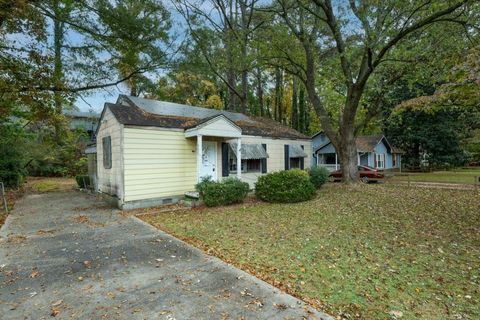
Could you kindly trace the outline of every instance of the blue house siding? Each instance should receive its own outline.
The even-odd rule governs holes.
[[[391,147],[383,136],[378,136],[378,140],[376,140],[376,136],[369,136],[365,137],[358,137],[361,138],[369,140],[368,144],[371,151],[367,152],[363,152],[359,150],[358,154],[359,156],[359,164],[373,167],[377,167],[376,158],[376,154],[384,154],[385,158],[384,169],[396,169],[401,168],[401,154],[392,154],[392,150]],[[333,154],[337,152],[324,133],[320,133],[312,137],[312,151],[314,155],[314,161],[312,162],[312,166],[317,165],[317,157],[319,161],[325,160],[328,154]],[[326,163],[319,163],[319,165],[323,165],[331,170],[336,167],[331,165],[332,157],[331,155],[329,157],[330,161]],[[369,149],[367,148],[357,143],[357,148],[362,148],[364,151]],[[393,157],[396,157],[397,161],[395,167],[393,164]],[[323,157],[318,157],[318,155],[323,155]]]

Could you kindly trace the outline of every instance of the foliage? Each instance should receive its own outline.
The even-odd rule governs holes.
[[[223,103],[220,97],[215,83],[208,80],[202,79],[200,75],[191,73],[192,72],[179,70],[175,73],[167,76],[160,79],[157,89],[153,94],[160,99],[183,104],[218,109],[223,109]]]
[[[4,123],[0,123],[0,181],[3,181],[4,185],[8,187],[16,187],[21,185],[27,172],[25,168],[27,161],[27,142],[28,136],[22,127],[17,124]]]
[[[314,166],[309,170],[310,180],[314,186],[318,189],[328,181],[329,175],[330,173],[326,168],[318,166]]]
[[[211,176],[206,176],[201,178],[200,182],[195,185],[195,188],[201,197],[205,196],[204,195],[205,189],[207,185],[215,183],[215,182]]]
[[[463,61],[452,69],[448,78],[449,82],[443,84],[431,95],[422,96],[407,100],[399,105],[392,113],[387,123],[387,134],[392,137],[393,143],[404,149],[407,153],[405,159],[405,163],[417,166],[425,159],[432,166],[441,166],[462,165],[467,162],[469,155],[464,151],[467,145],[471,146],[469,150],[475,155],[475,130],[480,130],[480,63],[480,47],[470,51]]]
[[[283,171],[273,172],[259,177],[255,187],[255,194],[260,199],[269,202],[283,202],[287,203],[292,202],[299,202],[312,199],[316,193],[315,187],[310,180],[307,172],[299,169],[292,169]]]
[[[236,178],[231,177],[223,180],[219,182],[215,182],[208,178],[201,181],[196,187],[202,197],[202,199],[206,205],[210,207],[215,206],[226,205],[243,202],[243,200],[247,197],[249,190],[249,186],[247,182],[243,182]]]
[[[448,319],[453,318],[480,319],[480,310],[475,300],[478,284],[475,271],[480,263],[480,240],[478,212],[480,197],[474,197],[472,191],[420,188],[386,185],[365,185],[349,187],[336,184],[324,188],[321,198],[299,204],[279,204],[257,203],[240,207],[217,208],[186,212],[179,215],[168,212],[144,216],[147,221],[235,265],[296,296],[303,298],[337,319],[394,319],[387,313],[397,310],[403,313],[402,319]]]
[[[70,131],[63,127],[62,136],[55,140],[53,133],[48,131],[36,134],[35,141],[30,142],[33,148],[28,152],[29,159],[29,163],[27,167],[29,174],[33,176],[73,176],[79,174],[85,174],[87,171],[87,157],[82,153],[85,147],[86,133],[82,130]]]
[[[112,54],[115,67],[123,78],[127,78],[126,83],[130,90],[131,95],[136,96],[151,91],[153,84],[149,78],[142,74],[146,71],[152,71],[164,66],[167,60],[163,47],[169,39],[168,31],[171,26],[170,13],[165,7],[162,1],[154,0],[101,0],[94,2],[99,13],[100,28],[108,37],[106,41]],[[145,71],[138,73],[143,67]]]
[[[290,31],[290,41],[283,41],[288,48],[280,51],[271,50],[274,61],[283,60],[285,69],[299,77],[305,85],[309,99],[321,122],[322,128],[338,151],[343,169],[344,181],[348,183],[358,179],[357,156],[354,138],[360,128],[367,127],[372,118],[377,112],[376,104],[380,104],[385,94],[397,80],[410,73],[417,73],[426,64],[439,65],[443,63],[438,52],[446,42],[458,53],[472,45],[466,32],[472,33],[472,39],[479,36],[475,27],[465,29],[464,25],[478,24],[480,7],[476,1],[459,1],[453,2],[435,1],[427,6],[421,1],[315,1],[298,1],[278,0],[273,7]],[[448,32],[436,33],[439,27],[448,28]],[[280,31],[278,37],[285,38],[285,33]],[[424,51],[420,56],[412,53]],[[370,104],[376,106],[371,108],[365,106]]]
[[[91,184],[90,177],[87,175],[76,175],[75,178],[77,184],[79,188],[87,188],[91,186]]]

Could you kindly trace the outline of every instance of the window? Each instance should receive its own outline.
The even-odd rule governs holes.
[[[103,165],[105,169],[110,169],[112,166],[112,157],[111,140],[111,136],[107,136],[102,138],[103,156]]]
[[[261,159],[243,159],[241,163],[242,168],[242,172],[261,172]],[[229,158],[229,171],[232,172],[236,172],[237,170],[237,160],[235,156]]]
[[[392,154],[392,165],[393,167],[397,167],[397,154]]]
[[[385,168],[385,154],[376,154],[376,167],[379,168]]]
[[[300,157],[296,157],[294,158],[290,158],[290,167],[288,168],[293,169],[301,169],[301,159]]]

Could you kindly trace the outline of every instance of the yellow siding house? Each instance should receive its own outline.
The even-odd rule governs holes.
[[[97,157],[98,191],[111,197],[119,208],[127,209],[174,203],[183,198],[186,192],[193,191],[196,183],[207,176],[217,180],[233,175],[249,183],[252,188],[260,175],[275,171],[311,167],[311,139],[288,127],[269,119],[249,116],[239,113],[203,108],[121,95],[115,104],[105,103],[97,131]]]

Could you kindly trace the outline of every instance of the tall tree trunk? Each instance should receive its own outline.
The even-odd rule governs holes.
[[[64,40],[64,22],[62,21],[64,17],[64,13],[60,5],[60,0],[54,0],[52,3],[52,10],[54,15],[53,22],[53,31],[54,61],[54,65],[53,76],[54,86],[58,88],[62,87],[63,83],[63,73],[62,52],[62,48]],[[62,98],[62,94],[60,90],[53,92],[54,98],[54,111],[57,115],[61,115],[63,112]],[[61,142],[62,128],[62,124],[57,120],[54,124],[55,135],[58,141]]]
[[[241,96],[241,112],[245,114],[247,113],[248,95],[247,90],[248,92],[248,74],[247,57],[248,35],[248,18],[247,5],[245,0],[240,0],[239,4],[241,16],[242,31],[241,56],[241,63],[242,67],[241,76],[241,90],[242,88]]]
[[[275,70],[275,82],[274,109],[274,120],[279,121],[279,107],[280,101],[279,103],[280,97],[280,69],[277,67]]]
[[[242,88],[240,109],[241,113],[247,114],[248,98],[247,92],[248,88],[248,79],[247,70],[243,70],[242,72],[242,76],[241,83]]]
[[[298,78],[295,76],[293,76],[292,85],[292,110],[291,125],[294,129],[298,130]]]
[[[59,0],[54,0],[52,4],[53,14],[54,12],[55,17],[53,20],[54,46],[54,69],[53,73],[54,81],[56,87],[61,87],[62,85],[63,72],[62,53],[62,48],[64,37],[64,31],[63,29],[64,25],[60,18],[62,16],[62,12],[60,6]],[[54,98],[55,112],[58,114],[62,114],[62,97],[60,91],[56,91],[54,94]]]
[[[300,87],[299,95],[299,99],[298,116],[299,116],[298,121],[298,130],[303,133],[305,133],[306,128],[305,123],[305,97],[305,90],[303,86]]]
[[[283,123],[283,73],[282,71],[278,66],[275,71],[275,120],[280,122]]]
[[[136,96],[134,97],[138,96],[137,87],[136,83],[134,80],[130,82],[130,95],[132,96]]]
[[[228,97],[227,109],[231,111],[236,111],[236,100],[237,96],[234,88],[236,88],[236,76],[234,66],[235,66],[233,50],[232,46],[234,42],[233,30],[231,28],[227,23],[224,28],[224,32],[226,33],[226,37],[227,41],[226,45],[227,63],[228,63],[227,70]],[[236,18],[234,14],[234,1],[229,0],[228,4],[229,8],[229,16],[228,18],[231,23],[234,23]]]
[[[257,84],[257,95],[259,110],[259,114],[262,118],[265,115],[264,112],[263,84],[263,81],[262,72],[261,68],[257,66],[256,70]]]
[[[340,157],[341,162],[343,179],[345,183],[351,183],[359,180],[358,169],[358,154],[356,146],[355,125],[355,120],[356,110],[358,107],[363,90],[363,87],[357,87],[354,85],[348,90],[344,109],[340,121],[339,137],[338,146],[336,149]]]

